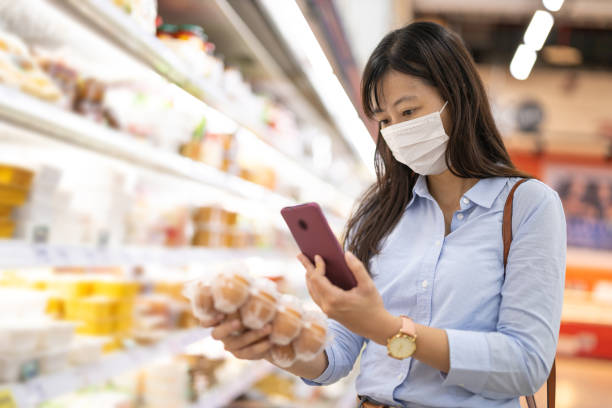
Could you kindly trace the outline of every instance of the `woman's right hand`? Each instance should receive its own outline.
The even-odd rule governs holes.
[[[271,347],[271,343],[268,338],[271,331],[271,325],[268,324],[259,330],[250,330],[245,328],[239,319],[229,319],[212,324],[208,327],[215,327],[212,331],[212,337],[223,342],[226,350],[233,354],[237,358],[247,360],[257,360],[266,358]]]

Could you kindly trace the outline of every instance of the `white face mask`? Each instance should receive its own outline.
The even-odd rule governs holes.
[[[441,110],[418,118],[406,121],[381,129],[381,133],[396,160],[408,166],[416,173],[422,175],[432,175],[439,174],[447,170],[445,155],[449,138],[444,129],[440,114],[448,103],[446,101]]]

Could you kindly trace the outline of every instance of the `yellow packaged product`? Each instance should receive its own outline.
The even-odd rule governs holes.
[[[82,324],[77,327],[77,334],[96,335],[108,335],[112,334],[116,331],[117,327],[117,319],[102,319],[100,320],[87,320],[82,322]]]
[[[14,235],[13,234],[15,228],[15,224],[12,220],[5,218],[2,219],[0,219],[0,238],[10,238]]]
[[[0,184],[0,205],[20,206],[26,202],[28,190],[20,187],[5,185]]]
[[[10,218],[12,214],[12,210],[14,208],[9,205],[0,205],[0,218]]]
[[[121,338],[116,337],[111,339],[103,345],[103,352],[105,353],[109,353],[119,349],[123,348],[123,343],[121,339]]]
[[[116,313],[118,318],[132,318],[132,317],[134,313],[134,301],[130,299],[131,300],[125,300],[121,299],[123,300],[118,300],[117,305],[117,313]]]
[[[48,298],[45,313],[55,318],[61,319],[65,317],[64,299],[57,297],[53,296]]]
[[[63,296],[69,298],[75,298],[89,296],[92,294],[93,288],[93,284],[91,281],[83,279],[64,279],[60,280],[54,281],[49,284],[49,288],[55,289]]]
[[[8,165],[4,164],[0,164],[0,184],[8,185],[28,189],[30,188],[34,174],[32,171],[22,168]]]
[[[116,299],[103,296],[91,296],[83,299],[79,299],[80,309],[79,313],[82,320],[89,321],[103,321],[116,318],[118,303]]]
[[[134,298],[138,293],[140,288],[138,282],[132,281],[110,280],[101,280],[94,283],[93,293],[97,295],[102,295],[114,298]]]

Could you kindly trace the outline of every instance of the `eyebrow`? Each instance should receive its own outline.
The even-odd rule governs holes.
[[[392,106],[396,106],[401,103],[407,101],[417,99],[417,96],[415,95],[407,95],[403,96],[394,102]],[[381,107],[377,107],[373,112],[374,114],[381,113],[384,111],[379,108]]]

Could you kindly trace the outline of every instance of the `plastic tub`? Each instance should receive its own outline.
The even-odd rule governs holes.
[[[4,184],[23,188],[28,189],[31,185],[34,174],[32,171],[19,167],[0,164],[0,184]]]
[[[28,190],[24,188],[0,184],[0,205],[4,205],[17,206],[21,205],[27,200]]]
[[[34,352],[38,345],[44,329],[41,324],[30,323],[26,321],[22,322],[18,321],[8,321],[0,323],[0,353],[13,353],[24,354]]]
[[[31,355],[0,355],[0,384],[5,383],[10,383],[27,380],[37,375],[39,371],[38,359]]]
[[[76,336],[70,346],[68,353],[68,358],[71,363],[76,365],[89,364],[99,361],[102,355],[104,345],[108,340],[104,338],[85,336]]]
[[[14,233],[15,229],[15,222],[7,218],[0,218],[0,238],[5,238],[7,239],[12,237]]]
[[[41,373],[46,374],[57,372],[62,370],[66,368],[68,361],[68,349],[66,348],[62,350],[49,351],[39,354],[38,359],[39,368]]]
[[[39,350],[48,351],[65,350],[72,341],[74,336],[76,325],[75,323],[66,321],[50,321],[45,323],[38,345]]]

